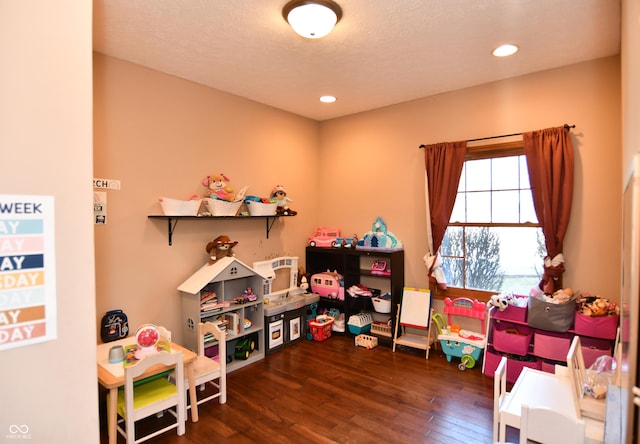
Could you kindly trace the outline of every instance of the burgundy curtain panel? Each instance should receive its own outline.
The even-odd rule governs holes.
[[[436,281],[433,277],[433,270],[436,265],[436,255],[440,247],[448,225],[455,202],[459,182],[464,163],[467,141],[459,141],[457,142],[446,142],[428,145],[424,148],[426,176],[428,189],[429,209],[433,245],[433,249],[430,253],[434,256],[429,267],[429,276],[431,282]],[[438,280],[438,284],[444,291],[447,287],[446,283]]]
[[[570,217],[573,193],[574,171],[574,154],[569,129],[564,127],[555,127],[531,132],[523,133],[524,149],[527,160],[529,176],[536,214],[544,234],[547,253],[544,263],[544,272],[539,287],[546,293],[552,293],[562,287],[562,275],[564,271],[563,243]]]

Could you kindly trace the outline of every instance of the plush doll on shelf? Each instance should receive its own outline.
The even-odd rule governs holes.
[[[304,293],[308,293],[309,286],[308,279],[308,275],[303,267],[299,267],[298,271],[297,284],[300,289],[304,291]]]
[[[276,214],[281,215],[288,215],[293,216],[297,214],[297,212],[289,208],[288,203],[293,201],[287,197],[287,193],[283,185],[276,185],[272,191],[271,198],[275,200],[277,204]]]
[[[233,248],[239,243],[236,241],[232,242],[229,237],[225,235],[221,235],[216,238],[210,242],[206,245],[206,251],[210,257],[209,265],[213,264],[219,259],[223,257],[234,257]]]
[[[617,307],[616,303],[609,300],[609,299],[598,296],[584,295],[580,301],[579,312],[584,315],[594,317],[613,315],[617,314]]]
[[[203,185],[209,189],[205,196],[215,199],[219,199],[227,201],[234,201],[236,197],[233,188],[227,183],[231,180],[222,173],[218,174],[215,174],[205,177],[202,182]]]
[[[487,307],[491,307],[493,306],[497,307],[499,311],[504,311],[508,307],[509,303],[513,298],[513,293],[501,293],[499,294],[492,295],[487,303]]]

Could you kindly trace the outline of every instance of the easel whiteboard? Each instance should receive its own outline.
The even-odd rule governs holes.
[[[400,322],[401,326],[425,329],[429,326],[431,296],[430,290],[405,287],[403,291],[403,297],[401,307]]]

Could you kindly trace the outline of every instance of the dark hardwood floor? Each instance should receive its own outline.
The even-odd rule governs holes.
[[[228,374],[228,401],[222,406],[216,400],[200,405],[200,422],[187,422],[186,434],[180,437],[171,431],[149,441],[153,443],[363,443],[492,443],[493,379],[482,375],[481,362],[471,369],[459,372],[456,357],[449,364],[440,349],[432,349],[428,360],[424,359],[424,351],[402,348],[393,353],[390,347],[382,346],[369,350],[354,346],[353,337],[335,335],[324,342],[303,341],[268,356],[264,360]],[[101,443],[107,442],[103,419]]]

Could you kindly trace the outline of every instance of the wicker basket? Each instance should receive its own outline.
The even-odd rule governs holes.
[[[210,213],[214,216],[235,216],[242,205],[242,201],[232,202],[216,199],[206,198],[203,199],[209,213]]]
[[[270,216],[276,214],[277,207],[277,203],[271,203],[267,204],[265,203],[248,200],[246,200],[245,203],[249,212],[250,216]]]
[[[159,199],[164,215],[171,216],[197,216],[202,201],[201,199],[187,200],[181,200],[164,197],[160,197]]]

